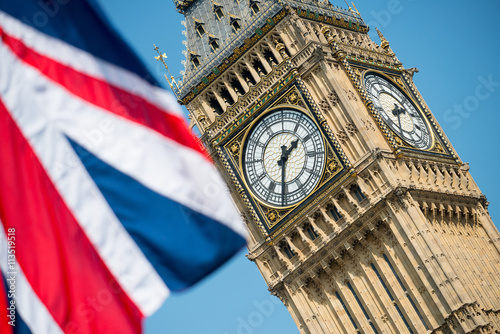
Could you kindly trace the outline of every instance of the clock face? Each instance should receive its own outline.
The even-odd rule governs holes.
[[[385,79],[378,75],[370,74],[365,77],[365,84],[366,90],[375,107],[379,112],[385,122],[399,137],[412,146],[419,149],[429,149],[432,143],[432,139],[429,130],[423,117],[414,105],[403,92]]]
[[[309,195],[315,188],[320,180],[325,163],[325,146],[320,132],[315,123],[306,115],[296,110],[284,108],[274,111],[261,118],[248,135],[242,159],[243,168],[248,186],[254,195],[261,201],[270,205],[280,207],[290,206],[299,202]]]

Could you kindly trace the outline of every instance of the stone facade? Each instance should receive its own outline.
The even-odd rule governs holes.
[[[290,312],[301,333],[499,333],[500,328],[500,235],[488,214],[488,203],[469,173],[468,165],[461,161],[413,83],[412,78],[417,69],[405,69],[390,48],[389,43],[379,31],[380,45],[369,39],[367,27],[355,9],[343,10],[321,1],[277,1],[268,3],[258,18],[259,26],[237,44],[219,63],[215,62],[206,76],[183,83],[179,99],[190,112],[191,126],[197,127],[217,166],[225,178],[250,232],[249,259],[256,263],[272,294],[280,298]],[[241,157],[248,131],[265,111],[284,104],[305,112],[318,123],[328,147],[326,167],[319,186],[299,205],[289,208],[273,208],[255,200],[245,181]],[[366,73],[376,73],[384,77],[411,100],[425,119],[432,138],[432,145],[423,151],[412,147],[386,124],[368,96],[363,81]],[[181,9],[189,13],[191,1],[186,1]]]

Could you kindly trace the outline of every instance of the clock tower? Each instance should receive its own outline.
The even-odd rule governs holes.
[[[413,83],[415,68],[405,69],[380,31],[378,44],[367,35],[369,29],[355,7],[344,9],[319,0],[174,0],[178,11],[185,15],[186,58],[182,81],[171,83],[179,101],[188,108],[192,128],[196,127],[226,182],[250,232],[249,259],[255,262],[271,292],[286,305],[301,333],[500,333],[500,234],[488,214],[488,203],[470,175],[468,165],[461,161]]]

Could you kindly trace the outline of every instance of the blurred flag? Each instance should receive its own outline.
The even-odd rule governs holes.
[[[0,222],[0,265],[4,282],[0,286],[0,329],[4,334],[15,329],[35,333],[141,333],[141,319],[157,310],[169,293],[189,287],[217,268],[245,245],[245,229],[221,179],[207,155],[185,125],[175,99],[161,88],[132,51],[109,26],[94,0],[0,0]]]

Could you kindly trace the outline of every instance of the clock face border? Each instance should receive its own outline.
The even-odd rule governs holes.
[[[410,93],[401,88],[400,85],[386,74],[379,71],[367,70],[362,76],[362,80],[363,86],[369,97],[369,99],[375,106],[375,101],[371,100],[371,95],[366,86],[366,81],[368,76],[373,76],[378,77],[385,81],[401,94],[410,104],[418,114],[416,118],[420,118],[424,124],[426,132],[429,137],[429,145],[425,148],[417,147],[407,140],[403,135],[399,133],[386,121],[384,116],[381,111],[374,108],[377,112],[385,125],[403,144],[403,147],[409,149],[427,152],[431,152],[436,144],[436,137],[435,128],[431,125],[427,116],[420,106]],[[386,93],[386,95],[391,96],[394,100],[394,97]],[[404,109],[407,113],[410,111]],[[414,125],[412,118],[412,124]]]
[[[217,147],[221,150],[222,157],[230,178],[235,186],[236,193],[239,193],[240,203],[250,210],[250,214],[256,222],[265,238],[272,240],[277,237],[290,226],[297,221],[304,218],[306,213],[320,200],[325,200],[329,194],[354,173],[351,165],[340,145],[331,132],[325,120],[320,120],[321,112],[307,92],[307,88],[295,80],[288,82],[281,88],[281,92],[270,98],[265,97],[254,105],[249,107],[252,114],[250,117],[244,117],[244,121],[235,123],[234,128],[239,130],[233,132],[218,143]],[[247,136],[254,124],[269,111],[275,107],[294,108],[308,116],[317,126],[323,138],[326,152],[326,164],[319,183],[314,190],[299,203],[287,208],[275,208],[257,201],[248,188],[246,182],[240,159],[243,149],[243,138]]]
[[[327,154],[327,148],[326,139],[323,133],[320,129],[320,126],[312,116],[304,110],[291,105],[277,105],[266,110],[253,121],[251,126],[246,129],[242,142],[241,153],[239,159],[239,167],[242,172],[245,185],[249,192],[253,194],[253,198],[265,206],[279,210],[282,210],[294,207],[298,205],[309,197],[320,186],[326,166]],[[315,138],[321,142],[317,144],[322,146],[322,156],[311,157],[313,159],[313,169],[311,172],[312,175],[305,180],[305,182],[309,181],[312,177],[316,177],[313,186],[295,200],[286,205],[277,205],[263,199],[262,197],[250,183],[247,171],[247,166],[245,166],[246,155],[250,138],[258,128],[260,124],[280,111],[288,111],[300,115],[298,119],[306,118],[308,123],[312,124],[314,127],[311,131],[316,131],[319,138]],[[300,140],[297,149],[301,149],[300,145],[304,145],[305,139],[297,136]],[[271,134],[268,142],[280,135]],[[294,181],[301,183],[298,179],[294,178],[286,183]],[[305,166],[299,174],[300,177],[306,168]],[[305,163],[307,163],[309,157],[305,157]],[[321,165],[317,167],[316,162],[319,162]],[[266,151],[267,147],[264,147],[262,151]],[[283,130],[282,134],[288,132]],[[264,175],[265,179],[269,175]],[[310,132],[306,137],[312,134]],[[265,161],[263,164],[265,170]]]

